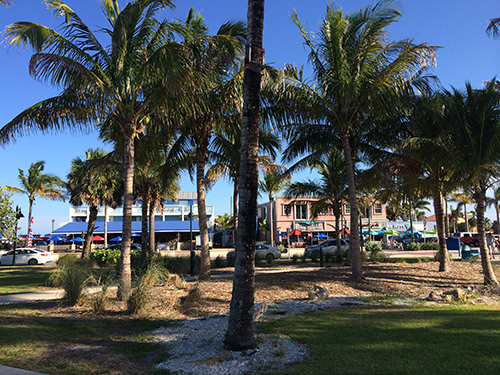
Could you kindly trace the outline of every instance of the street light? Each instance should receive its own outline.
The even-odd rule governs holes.
[[[24,216],[21,211],[20,207],[16,206],[15,213],[16,221],[15,230],[15,234],[13,246],[13,255],[12,266],[15,266],[16,245],[17,239],[18,220],[24,217]]]

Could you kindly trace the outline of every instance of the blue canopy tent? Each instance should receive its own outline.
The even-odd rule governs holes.
[[[142,235],[134,232],[131,234],[131,237],[139,237]]]
[[[112,242],[118,242],[122,241],[122,237],[118,236],[110,240]]]
[[[54,236],[50,238],[49,237],[48,241],[64,241],[65,239],[61,237],[57,236]]]
[[[84,239],[80,237],[76,237],[71,240],[68,242],[84,242]]]
[[[317,238],[328,238],[328,236],[322,233],[318,233],[320,234],[316,234],[312,237]]]

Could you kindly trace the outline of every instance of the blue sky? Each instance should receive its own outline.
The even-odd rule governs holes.
[[[418,1],[403,0],[396,2],[404,17],[389,29],[389,37],[395,40],[410,37],[417,41],[443,47],[437,51],[437,66],[434,71],[444,87],[463,87],[466,80],[471,82],[474,87],[480,87],[484,81],[492,79],[500,71],[500,41],[488,37],[485,32],[489,18],[500,16],[500,2],[496,0],[422,0]],[[0,147],[0,186],[10,185],[18,186],[18,168],[27,170],[30,164],[39,160],[46,160],[46,172],[55,174],[63,178],[67,175],[72,159],[83,154],[88,147],[99,147],[110,148],[99,141],[96,134],[66,133],[46,135],[34,134],[18,138],[16,142]],[[264,47],[266,51],[266,62],[278,68],[289,62],[305,66],[306,76],[310,71],[307,66],[307,54],[296,26],[289,19],[290,13],[296,10],[301,20],[310,31],[316,31],[328,3],[324,0],[267,0],[265,10]],[[38,101],[57,94],[57,90],[44,82],[37,82],[28,75],[28,65],[31,51],[23,48],[6,47],[4,42],[0,47],[0,126],[4,125],[20,112]],[[184,18],[190,6],[202,12],[212,32],[228,19],[246,19],[247,0],[178,0],[176,12],[167,11],[165,16]],[[56,28],[62,21],[53,17],[41,0],[16,0],[9,8],[0,7],[0,27],[19,21],[33,21]],[[37,199],[33,214],[35,218],[34,229],[36,233],[48,233],[55,219],[55,225],[68,220],[69,204],[41,199]],[[106,25],[99,8],[99,0],[67,0],[67,4],[75,10],[93,30]],[[226,182],[219,182],[207,195],[207,204],[215,206],[216,214],[228,213],[232,188]],[[347,12],[366,6],[370,1],[354,0],[344,0],[335,3]],[[28,206],[27,198],[21,195],[13,195],[14,203],[19,205],[27,217]],[[195,191],[195,186],[186,175],[181,184],[183,191]],[[24,218],[20,223],[22,233],[26,232],[27,222]],[[126,2],[119,1],[122,8]],[[493,217],[493,213],[488,211],[488,216]]]

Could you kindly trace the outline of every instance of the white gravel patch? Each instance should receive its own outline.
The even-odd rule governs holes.
[[[157,365],[158,369],[164,369],[181,374],[208,375],[240,375],[250,373],[258,373],[283,369],[293,363],[303,361],[308,355],[308,348],[303,344],[295,341],[284,335],[280,336],[267,335],[256,332],[256,338],[258,345],[257,349],[240,352],[233,352],[224,348],[223,343],[224,337],[228,323],[228,316],[219,316],[210,318],[187,320],[174,327],[167,327],[156,330],[152,334],[158,341],[166,345],[171,358]],[[288,300],[277,303],[270,304],[262,320],[269,321],[285,317],[347,304],[363,304],[362,299],[355,297],[334,297],[321,301],[299,300]]]

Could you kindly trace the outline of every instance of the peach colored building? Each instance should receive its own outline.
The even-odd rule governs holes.
[[[273,202],[272,221],[269,215],[270,202],[265,203],[258,205],[258,217],[259,221],[266,219],[268,223],[273,225],[274,242],[280,242],[287,237],[291,231],[297,229],[304,233],[297,238],[292,235],[292,242],[304,243],[311,242],[314,236],[321,233],[329,237],[333,237],[336,231],[335,224],[335,217],[331,211],[318,216],[314,220],[311,216],[311,203],[318,198],[305,197],[290,199],[278,195]],[[388,221],[386,217],[386,206],[380,202],[376,202],[370,207],[366,207],[366,216],[364,207],[360,208],[364,217],[361,219],[364,231],[368,231],[368,222],[370,221],[372,231],[377,231],[386,227]],[[349,205],[344,204],[342,209],[341,224],[340,230],[350,228],[350,214]],[[265,241],[270,243],[270,230],[267,229]]]

